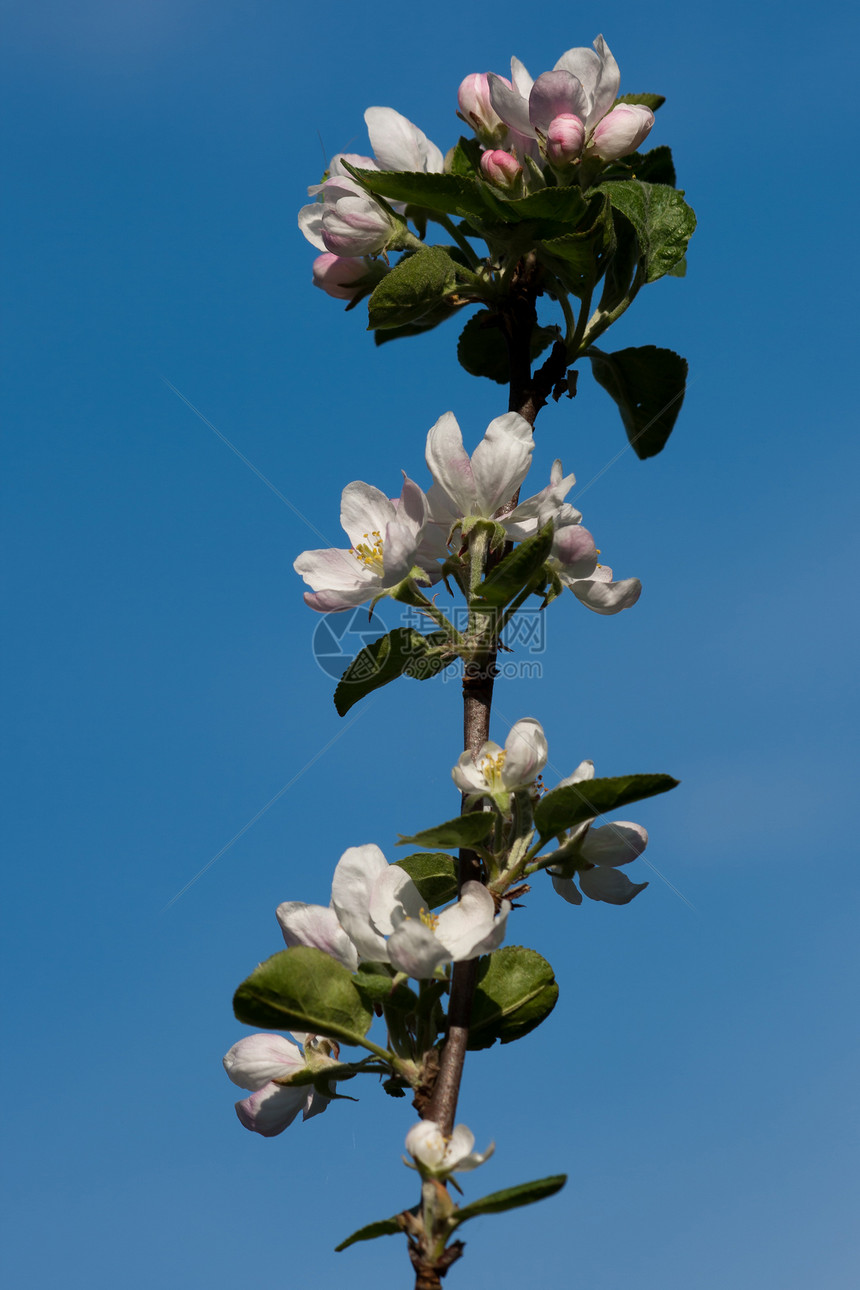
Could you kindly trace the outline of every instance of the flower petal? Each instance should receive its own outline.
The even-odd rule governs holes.
[[[298,213],[298,227],[308,241],[320,251],[328,250],[323,239],[322,224],[324,206],[322,202],[314,202],[301,208]]]
[[[287,947],[304,946],[319,948],[340,962],[351,971],[355,971],[358,965],[357,951],[339,922],[335,911],[331,908],[297,902],[282,902],[277,908],[276,913]]]
[[[528,472],[534,447],[533,429],[525,419],[516,413],[507,413],[491,422],[470,461],[476,496],[477,509],[474,513],[490,518],[504,502],[509,501],[519,488]]]
[[[584,759],[576,768],[573,773],[560,781],[557,787],[563,787],[593,779],[595,774],[594,763],[592,759]]]
[[[593,900],[618,905],[628,904],[636,895],[647,887],[648,883],[634,884],[625,875],[614,868],[599,866],[579,873],[580,886],[584,894]]]
[[[374,532],[384,534],[386,526],[395,519],[396,513],[393,503],[382,491],[361,481],[354,481],[345,487],[342,494],[340,519],[353,547],[364,541]]]
[[[503,909],[497,916],[494,899],[487,888],[477,881],[470,881],[464,884],[459,900],[437,916],[435,935],[455,962],[476,957],[483,952],[487,939],[496,941],[492,949],[503,940],[509,902],[503,902]]]
[[[504,79],[490,72],[488,76],[490,95],[490,102],[495,113],[515,132],[526,137],[535,137],[529,116],[529,108],[528,99],[520,92],[519,88],[513,88],[506,83]]]
[[[575,596],[592,611],[605,615],[610,615],[632,606],[637,602],[641,593],[641,582],[637,577],[614,582],[605,582],[594,579],[577,581],[569,584]]]
[[[566,901],[574,905],[582,905],[582,897],[572,878],[567,878],[551,875],[552,884],[556,892]]]
[[[419,918],[403,918],[397,929],[389,938],[387,944],[388,960],[398,969],[414,979],[425,980],[432,977],[437,967],[451,959],[452,955],[432,931]]]
[[[332,886],[332,903],[341,925],[350,937],[362,959],[387,961],[385,939],[372,925],[369,912],[373,889],[378,879],[389,867],[380,848],[373,843],[347,849],[336,866]]]
[[[584,120],[591,106],[589,96],[578,78],[566,70],[557,70],[543,74],[537,78],[529,98],[529,118],[532,125],[544,134],[552,120],[562,114],[572,114]]]
[[[404,917],[418,918],[425,905],[418,889],[405,871],[395,864],[389,864],[376,880],[371,893],[369,908],[370,919],[377,931],[387,936],[393,933]]]
[[[415,172],[441,172],[443,168],[443,158],[441,152],[418,127],[393,109],[384,107],[370,107],[365,111],[364,116],[374,153],[381,166],[387,170]]]
[[[307,1087],[285,1087],[270,1082],[246,1099],[235,1104],[237,1115],[243,1126],[265,1137],[276,1136],[290,1125],[305,1105],[308,1096]]]
[[[456,504],[459,516],[467,516],[472,513],[477,494],[470,460],[464,449],[461,430],[453,413],[449,412],[442,415],[428,433],[426,448],[426,461],[434,480]]]
[[[645,851],[648,840],[647,830],[641,825],[625,821],[618,821],[596,828],[590,829],[581,846],[581,854],[591,865],[617,866],[626,864],[631,862]]]
[[[457,764],[452,770],[452,777],[458,789],[464,793],[484,793],[488,791],[488,786],[485,776],[476,764],[471,753],[467,750],[461,754]]]
[[[542,726],[536,719],[528,718],[517,721],[511,729],[505,744],[505,759],[502,771],[502,784],[511,791],[532,784],[537,776],[545,767],[548,755],[548,745]]]
[[[255,1034],[242,1039],[232,1046],[223,1059],[225,1071],[232,1082],[242,1088],[257,1091],[275,1079],[290,1075],[306,1066],[305,1058],[301,1050],[279,1034]]]

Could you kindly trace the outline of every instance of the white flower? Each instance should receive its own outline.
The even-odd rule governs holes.
[[[379,490],[359,481],[347,485],[342,494],[341,522],[352,544],[349,550],[331,548],[303,552],[294,563],[295,570],[314,590],[303,597],[310,607],[321,612],[345,610],[387,593],[404,580],[419,561],[419,553],[429,515],[428,501],[421,489],[405,476],[400,500],[392,501]],[[428,560],[422,566],[430,584],[438,580],[441,572]]]
[[[654,121],[653,113],[645,106],[620,104],[613,107],[620,84],[620,73],[616,62],[602,36],[597,36],[593,49],[575,47],[562,55],[551,72],[544,73],[533,82],[521,64],[512,59],[512,84],[493,74],[489,74],[490,100],[494,112],[523,140],[546,140],[562,128],[569,146],[563,160],[573,159],[569,147],[574,137],[581,138],[584,149],[605,160],[612,160],[634,151],[649,133]],[[559,118],[564,118],[564,126],[559,128]]]
[[[223,1059],[225,1069],[230,1079],[241,1088],[254,1091],[251,1096],[235,1104],[237,1115],[243,1126],[266,1137],[275,1136],[289,1126],[300,1112],[305,1120],[325,1110],[330,1099],[316,1090],[312,1085],[284,1086],[274,1082],[307,1068],[307,1060],[301,1049],[278,1034],[255,1034],[242,1039],[230,1049]],[[328,1058],[330,1051],[337,1055],[337,1048],[331,1041],[297,1033],[294,1038],[319,1057]]]
[[[534,446],[533,429],[525,419],[515,412],[493,419],[470,459],[464,448],[462,434],[453,413],[444,413],[427,434],[426,460],[434,481],[428,495],[433,521],[448,528],[459,519],[471,517],[492,518],[498,509],[517,492],[528,471]]]
[[[491,893],[480,882],[465,883],[458,901],[437,915],[428,910],[415,884],[399,866],[388,863],[378,846],[368,844],[347,849],[333,873],[331,908],[286,901],[276,911],[287,945],[310,945],[321,948],[353,971],[360,960],[390,963],[398,970],[416,979],[428,979],[444,963],[476,958],[497,948],[503,940],[510,903],[504,900],[498,912]]]
[[[592,900],[621,905],[629,903],[648,883],[634,884],[623,874],[618,872],[618,868],[631,862],[644,852],[649,836],[643,826],[627,821],[619,821],[593,828],[594,816],[572,831],[563,847],[565,855],[561,863],[548,869],[555,890],[570,904],[582,904],[582,897],[573,880],[573,874],[577,874],[581,891]],[[594,777],[594,762],[586,759],[558,787],[587,782]],[[587,787],[582,793],[587,803]]]
[[[542,726],[536,719],[526,718],[516,722],[510,731],[503,749],[493,741],[486,741],[475,756],[468,749],[462,753],[452,773],[455,784],[464,793],[474,798],[491,796],[503,811],[508,812],[510,807],[510,793],[532,786],[545,766],[548,754],[548,746]]]
[[[407,1132],[405,1145],[416,1164],[412,1165],[404,1158],[404,1162],[417,1169],[423,1177],[445,1179],[453,1173],[471,1171],[486,1161],[493,1153],[495,1148],[492,1142],[483,1153],[473,1152],[474,1136],[465,1125],[456,1125],[449,1137],[445,1137],[437,1123],[429,1120],[421,1120]]]

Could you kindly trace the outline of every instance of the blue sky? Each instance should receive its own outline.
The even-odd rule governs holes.
[[[612,347],[651,343],[678,348],[691,362],[687,401],[666,452],[642,464],[624,446],[615,407],[584,373],[577,398],[542,415],[533,477],[542,482],[555,455],[577,474],[584,519],[619,576],[640,575],[646,590],[633,612],[601,619],[567,598],[548,617],[542,680],[499,687],[496,734],[521,715],[539,716],[562,774],[589,755],[601,774],[669,770],[683,787],[628,812],[650,828],[651,887],[630,907],[568,907],[538,885],[509,939],[536,946],[555,966],[562,994],[554,1015],[525,1042],[470,1058],[460,1115],[497,1154],[468,1184],[469,1197],[550,1172],[569,1172],[567,1190],[515,1220],[481,1219],[449,1284],[481,1290],[534,1275],[598,1290],[723,1290],[724,1286],[838,1290],[856,1280],[856,772],[856,387],[845,354],[857,294],[854,255],[845,250],[857,196],[848,121],[856,22],[846,6],[688,5],[543,5],[539,23],[507,0],[479,13],[442,0],[411,17],[400,3],[296,10],[284,3],[4,4],[5,313],[6,785],[5,1047],[7,1268],[13,1285],[213,1287],[342,1276],[357,1290],[409,1274],[399,1239],[332,1253],[348,1231],[413,1203],[414,1179],[398,1162],[411,1111],[374,1088],[269,1142],[241,1130],[219,1059],[242,1032],[229,1005],[236,984],[281,943],[273,912],[281,899],[327,900],[332,869],[345,846],[375,840],[394,858],[394,838],[457,810],[449,769],[460,750],[457,686],[400,683],[340,720],[310,646],[316,619],[303,605],[292,559],[316,541],[291,506],[335,539],[341,487],[358,477],[395,491],[402,467],[422,481],[425,431],[450,407],[473,445],[501,406],[498,389],[457,369],[453,330],[376,351],[361,320],[310,287],[312,252],[295,229],[295,212],[332,151],[365,149],[362,110],[375,102],[400,109],[445,149],[456,140],[455,89],[469,71],[502,71],[513,52],[536,74],[602,30],[622,66],[622,88],[667,94],[652,139],[670,145],[698,222],[687,279],[651,286],[613,333]],[[174,385],[272,485],[272,489],[170,389]]]

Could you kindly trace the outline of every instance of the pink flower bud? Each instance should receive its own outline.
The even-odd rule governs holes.
[[[511,188],[516,184],[522,173],[522,168],[514,156],[507,152],[500,150],[490,150],[483,153],[480,161],[482,173],[486,179],[502,188]]]
[[[650,131],[654,123],[654,113],[644,105],[618,104],[599,122],[593,133],[590,145],[596,155],[606,161],[615,160],[636,151]]]
[[[317,257],[313,264],[313,285],[320,288],[335,299],[351,300],[361,289],[353,285],[357,280],[367,276],[368,266],[362,259],[343,257],[328,252]]]
[[[484,74],[473,74],[466,77],[461,84],[458,91],[458,103],[461,117],[471,125],[480,141],[489,146],[502,140],[507,132],[507,127],[491,106],[488,76]]]
[[[573,113],[562,113],[554,118],[548,126],[546,136],[546,155],[551,164],[558,166],[569,165],[580,156],[585,138],[585,128],[581,119]]]

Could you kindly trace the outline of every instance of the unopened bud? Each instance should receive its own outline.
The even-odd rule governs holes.
[[[491,106],[488,76],[484,74],[471,74],[464,79],[458,90],[458,103],[461,117],[473,128],[480,141],[488,146],[501,141],[507,132],[507,127]]]
[[[482,154],[480,163],[482,172],[485,178],[499,187],[510,189],[516,184],[522,174],[522,168],[512,154],[501,150],[489,150]]]
[[[364,260],[351,257],[342,257],[329,252],[317,257],[313,264],[313,285],[320,288],[335,299],[351,300],[362,289],[354,285],[356,281],[367,276],[368,266]]]
[[[600,121],[595,129],[589,146],[597,156],[606,161],[615,160],[636,151],[647,136],[654,123],[654,113],[644,105],[618,104]]]
[[[585,138],[585,128],[581,119],[573,113],[564,113],[555,117],[547,127],[545,148],[547,158],[552,165],[559,166],[569,165],[580,156]]]

